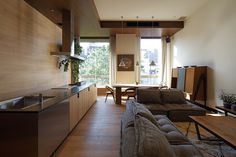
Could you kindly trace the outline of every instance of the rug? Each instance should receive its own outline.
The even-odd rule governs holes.
[[[192,143],[196,144],[195,145],[201,152],[204,156],[205,157],[236,157],[236,150],[217,138],[213,135],[208,132],[204,129],[200,127],[199,126],[201,137],[207,140],[198,140],[194,123],[184,123],[180,122],[182,123],[175,123],[179,130],[189,138]]]

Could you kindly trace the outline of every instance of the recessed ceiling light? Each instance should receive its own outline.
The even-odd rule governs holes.
[[[55,12],[55,10],[53,9],[51,9],[50,12]]]

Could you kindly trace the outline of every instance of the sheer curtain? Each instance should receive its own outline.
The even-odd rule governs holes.
[[[116,38],[115,36],[111,36],[110,39],[110,55],[111,53],[110,62],[110,84],[115,84],[116,82],[116,51],[115,53],[116,47]]]
[[[173,49],[172,42],[173,38],[167,37],[163,36],[165,37],[162,37],[162,72],[161,76],[162,80],[161,78],[163,84],[167,85],[169,88],[171,84],[171,76],[173,60]],[[168,39],[167,38],[171,39],[169,41],[168,43],[167,41]]]

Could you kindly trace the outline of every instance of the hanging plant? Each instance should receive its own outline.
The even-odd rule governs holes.
[[[75,54],[78,55],[80,55],[82,52],[82,48],[77,41],[76,43],[75,41],[75,47],[74,51],[75,49]]]
[[[69,68],[70,63],[71,65],[71,70],[72,78],[72,82],[75,83],[79,81],[79,65],[84,61],[80,60],[71,58],[66,58],[68,59],[65,59],[59,62],[59,68],[63,67],[61,66],[64,65],[64,72],[67,72]]]
[[[71,71],[72,79],[72,83],[75,83],[79,81],[79,65],[84,61],[72,58],[66,58],[59,62],[59,70],[64,64],[64,72],[67,72],[69,68],[70,62],[71,64]],[[82,47],[77,43],[79,42],[75,42],[75,53],[76,55],[80,55],[82,51]]]
[[[64,72],[67,72],[69,67],[70,59],[68,58],[65,59],[59,62],[59,70],[61,67],[62,66],[64,65]]]
[[[72,82],[74,83],[79,82],[79,65],[84,61],[80,60],[71,60],[71,64],[72,78]]]

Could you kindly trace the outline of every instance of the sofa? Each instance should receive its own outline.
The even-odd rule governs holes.
[[[182,91],[175,89],[166,89],[146,88],[138,88],[137,91],[137,102],[143,104],[150,110],[152,114],[157,115],[166,115],[171,121],[178,122],[187,122],[192,120],[188,117],[190,116],[202,116],[206,114],[206,110],[192,103],[185,99],[184,93]]]
[[[154,115],[142,104],[138,103],[133,100],[128,100],[126,103],[126,109],[122,116],[121,121],[121,134],[120,153],[120,157],[203,157],[200,151],[186,138],[165,115]]]

